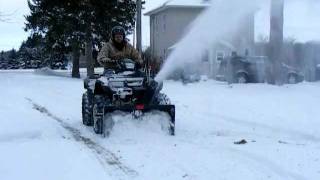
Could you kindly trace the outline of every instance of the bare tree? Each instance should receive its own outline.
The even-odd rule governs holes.
[[[1,11],[0,14],[0,22],[1,22],[5,21],[4,16]]]
[[[85,44],[85,52],[86,60],[87,72],[87,76],[89,77],[93,77],[94,73],[94,61],[92,55],[93,49],[93,45],[92,34],[91,36],[92,32],[91,33],[90,28],[88,28],[86,33]]]
[[[5,14],[2,12],[0,12],[0,22],[12,23],[11,20],[11,18],[10,17],[14,15],[16,12],[15,10],[13,13]]]

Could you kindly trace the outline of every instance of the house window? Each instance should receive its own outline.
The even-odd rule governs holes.
[[[225,57],[225,53],[222,51],[217,51],[216,54],[216,61],[221,62]]]
[[[156,25],[157,31],[159,27],[159,17],[157,16],[155,17]]]
[[[209,60],[209,53],[210,52],[206,51],[202,54],[202,62],[208,62]]]
[[[167,30],[166,29],[166,15],[163,15],[163,31]]]
[[[159,17],[157,16],[155,16],[155,32],[156,36],[159,36]]]

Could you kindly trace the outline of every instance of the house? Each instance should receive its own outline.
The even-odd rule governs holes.
[[[320,42],[313,41],[304,44],[302,57],[303,61],[302,60],[304,70],[305,80],[308,81],[319,81],[320,79]]]
[[[183,32],[186,28],[203,10],[209,4],[197,3],[199,4],[193,3],[189,3],[187,4],[182,1],[174,1],[169,1],[165,3],[161,6],[144,14],[150,16],[150,41],[151,53],[155,56],[161,59],[165,59],[167,57],[169,48],[175,45],[183,35]]]
[[[172,0],[165,3],[159,7],[144,14],[150,17],[150,42],[151,54],[161,60],[165,60],[168,56],[170,52],[176,45],[183,36],[189,25],[207,8],[212,5],[209,0]],[[250,49],[254,42],[254,13],[251,13],[238,31],[242,31],[241,36],[228,40],[221,40],[221,42],[212,46],[204,56],[203,62],[199,66],[206,75],[213,77],[216,75],[220,61],[218,60],[234,51],[244,52],[246,49]]]

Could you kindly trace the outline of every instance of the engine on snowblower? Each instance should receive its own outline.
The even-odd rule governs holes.
[[[137,67],[135,62],[129,59],[124,59],[117,62],[117,68],[112,70],[106,69],[101,75],[97,75],[93,78],[88,78],[84,80],[84,87],[87,91],[83,94],[82,101],[82,114],[83,124],[88,126],[92,125],[95,133],[100,134],[109,135],[114,123],[111,114],[115,111],[121,111],[130,112],[134,114],[142,114],[149,111],[156,110],[168,113],[170,117],[168,131],[170,135],[174,135],[175,123],[175,106],[171,105],[170,101],[166,95],[160,92],[162,88],[162,83],[159,83],[149,76],[151,74],[141,70]]]

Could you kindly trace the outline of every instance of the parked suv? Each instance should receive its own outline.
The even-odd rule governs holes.
[[[234,54],[234,55],[226,58],[221,61],[217,76],[216,77],[217,80],[226,81],[229,83],[262,83],[266,82],[267,77],[267,73],[270,67],[270,63],[269,59],[265,56],[239,56]],[[292,84],[297,83],[303,81],[304,77],[302,73],[297,69],[287,65],[283,63],[281,67],[281,72],[285,80],[285,83],[289,83]]]
[[[285,83],[291,84],[295,84],[303,81],[304,80],[304,76],[302,72],[298,69],[283,63],[282,64],[282,68],[281,66],[282,70],[281,68],[283,74],[284,74],[285,79]]]
[[[320,64],[317,64],[316,69],[316,80],[319,81],[320,79]]]
[[[260,83],[265,82],[265,76],[267,59],[266,57],[250,56],[239,56],[235,56],[227,57],[221,61],[217,77],[216,75],[217,80],[227,81],[230,83]]]

